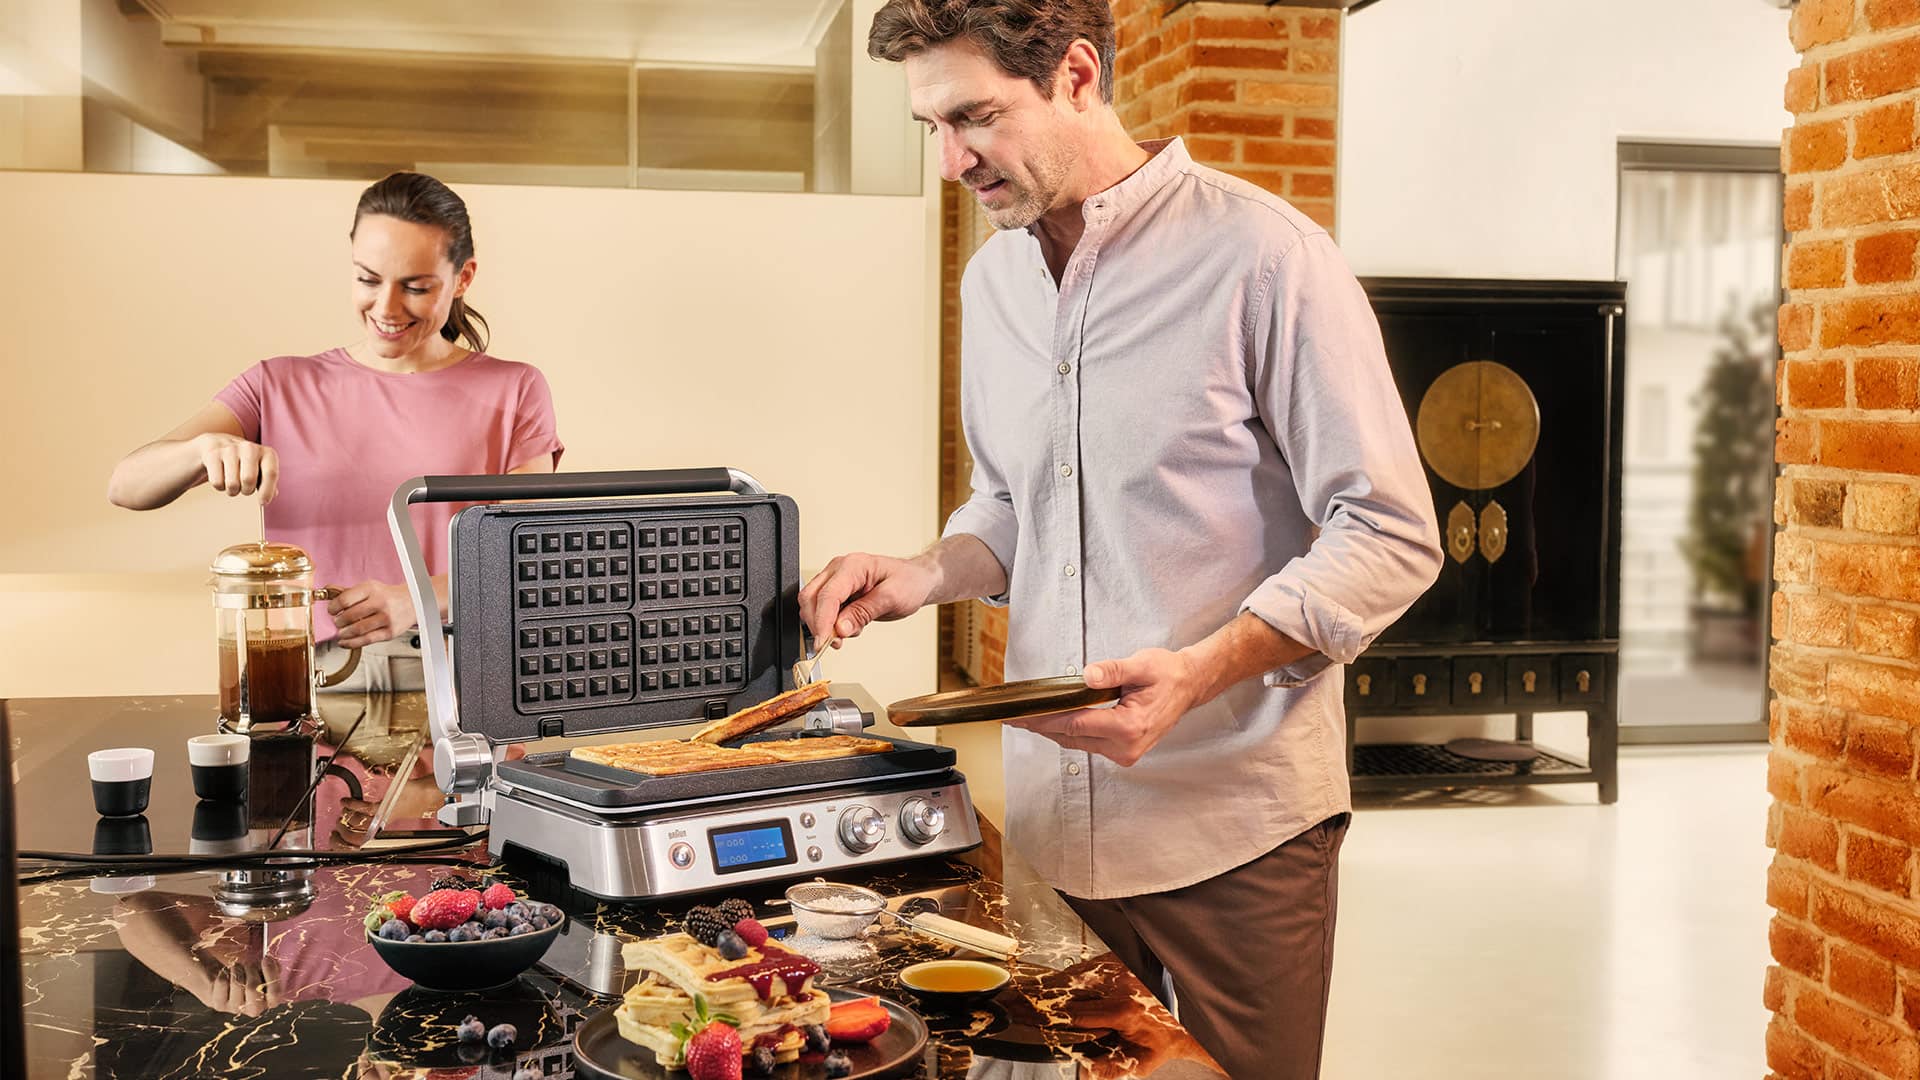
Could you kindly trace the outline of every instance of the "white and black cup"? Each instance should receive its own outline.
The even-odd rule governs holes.
[[[222,802],[236,802],[246,799],[248,788],[248,764],[251,739],[245,734],[204,734],[188,739],[188,754],[193,787],[197,797],[203,800]]]
[[[154,751],[146,748],[116,748],[91,752],[87,757],[96,811],[102,816],[121,817],[142,814],[148,807],[154,760]]]

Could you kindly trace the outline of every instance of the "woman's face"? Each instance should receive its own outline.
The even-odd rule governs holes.
[[[359,220],[352,237],[352,259],[354,266],[354,307],[363,322],[369,346],[377,356],[394,361],[429,356],[445,346],[438,332],[446,323],[453,301],[467,290],[475,271],[474,259],[457,268],[447,259],[448,236],[438,227],[410,223],[384,215],[365,215]]]

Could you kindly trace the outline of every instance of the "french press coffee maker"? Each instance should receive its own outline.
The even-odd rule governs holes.
[[[313,712],[312,697],[316,682],[325,687],[345,681],[358,665],[360,649],[352,648],[342,669],[324,677],[315,670],[312,618],[312,603],[331,599],[333,590],[313,588],[313,564],[302,548],[282,542],[243,543],[222,550],[211,565],[217,641],[221,727],[243,733],[262,725],[285,726],[306,720]]]

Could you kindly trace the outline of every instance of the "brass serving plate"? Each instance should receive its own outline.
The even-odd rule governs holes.
[[[1080,676],[1062,676],[948,691],[903,700],[888,706],[888,719],[903,728],[1024,719],[1070,711],[1119,700],[1120,688],[1090,688]]]

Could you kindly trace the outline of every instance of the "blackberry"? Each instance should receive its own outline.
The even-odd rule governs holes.
[[[469,879],[456,875],[447,875],[436,879],[432,882],[430,891],[449,890],[466,890],[472,888],[473,884]]]
[[[698,941],[711,947],[717,945],[721,933],[730,929],[734,920],[729,920],[714,908],[702,905],[689,908],[683,920],[683,926],[686,932]]]
[[[730,927],[741,920],[755,917],[755,912],[752,904],[744,899],[731,898],[721,902],[716,907],[719,912],[726,920],[726,925]]]

